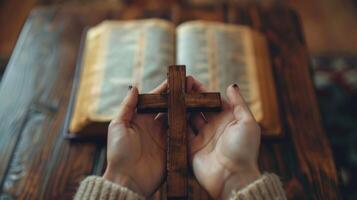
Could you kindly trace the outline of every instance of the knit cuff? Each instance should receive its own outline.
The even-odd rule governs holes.
[[[280,180],[279,177],[274,174],[265,174],[252,183],[240,190],[236,191],[232,191],[231,195],[230,200],[242,200],[246,199],[265,200],[286,200],[285,192],[284,191]]]
[[[87,200],[89,199],[93,200],[97,199],[110,200],[140,200],[145,198],[141,196],[128,189],[117,184],[111,182],[101,177],[95,176],[90,176],[81,182],[80,187],[79,187],[75,196],[74,200]]]

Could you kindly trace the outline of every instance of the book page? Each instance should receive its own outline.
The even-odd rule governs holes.
[[[205,85],[208,91],[218,91],[225,97],[227,87],[231,84],[236,83],[239,85],[241,92],[252,110],[256,118],[261,118],[261,105],[258,90],[255,83],[256,79],[254,72],[254,56],[251,41],[250,29],[247,27],[216,22],[196,21],[182,23],[177,29],[177,63],[187,65],[187,75],[192,75]]]
[[[174,64],[175,48],[174,42],[175,33],[173,25],[166,21],[158,19],[149,19],[147,20],[111,21],[106,21],[92,28],[88,31],[86,41],[82,65],[81,79],[70,130],[74,132],[92,121],[109,121],[115,117],[121,102],[127,93],[129,85],[136,85],[141,93],[148,92],[154,88],[166,78],[167,66]]]

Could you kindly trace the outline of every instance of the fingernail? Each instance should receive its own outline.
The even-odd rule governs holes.
[[[128,88],[129,92],[133,87],[132,85],[129,85]]]
[[[237,84],[233,84],[233,86],[235,89],[239,89],[239,86]]]

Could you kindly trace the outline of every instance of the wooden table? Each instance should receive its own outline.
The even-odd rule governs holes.
[[[263,171],[275,172],[281,176],[289,198],[328,199],[338,199],[337,177],[330,146],[320,122],[320,116],[313,86],[306,47],[297,15],[285,6],[260,6],[253,4],[235,5],[237,4],[222,3],[206,6],[191,6],[187,3],[174,3],[170,1],[162,1],[159,6],[132,3],[118,7],[108,6],[69,6],[37,8],[32,12],[24,26],[3,78],[0,91],[0,178],[1,198],[16,199],[71,199],[81,179],[90,174],[101,174],[105,164],[105,148],[102,144],[70,142],[62,138],[61,133],[70,93],[81,35],[85,27],[94,25],[105,19],[128,19],[148,17],[157,17],[171,20],[177,24],[187,20],[198,19],[216,20],[249,25],[264,33],[268,39],[277,90],[285,137],[277,140],[264,140],[262,143],[259,163]],[[194,199],[207,199],[207,194],[192,180],[189,185],[194,189],[189,192]],[[165,196],[164,192],[158,192],[155,197],[160,198]]]

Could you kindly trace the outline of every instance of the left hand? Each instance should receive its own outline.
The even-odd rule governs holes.
[[[127,95],[121,104],[118,116],[110,123],[108,134],[107,157],[108,164],[105,172],[103,176],[104,178],[127,188],[143,196],[147,197],[153,194],[162,183],[164,179],[166,156],[166,140],[167,124],[166,115],[162,113],[158,114],[142,114],[138,115],[136,112],[136,107],[138,100],[138,89],[134,87],[130,88]],[[166,80],[150,93],[158,93],[165,92],[167,88]]]
[[[238,85],[234,84],[227,88],[226,92],[227,100],[222,99],[222,111],[217,113],[197,113],[191,115],[190,125],[188,130],[190,135],[190,159],[195,176],[202,187],[215,199],[228,199],[232,191],[241,189],[245,186],[257,179],[260,175],[257,162],[260,143],[260,128],[240,93]],[[188,84],[189,91],[194,92],[206,92],[201,83],[191,78]]]

